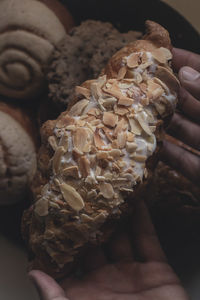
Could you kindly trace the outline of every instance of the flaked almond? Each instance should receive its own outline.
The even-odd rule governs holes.
[[[113,140],[113,130],[109,128],[104,126],[103,128],[102,128],[108,140],[112,142]]]
[[[115,158],[119,158],[121,156],[122,152],[121,150],[117,149],[111,149],[113,150],[109,151],[109,155]]]
[[[58,147],[53,157],[53,170],[54,174],[57,174],[59,172],[61,163],[61,159],[63,155],[66,151],[64,147],[63,146],[59,146],[61,147]]]
[[[102,182],[101,184],[100,182],[100,191],[104,198],[108,199],[112,199],[114,195],[114,191],[112,185],[109,183]]]
[[[106,212],[102,212],[96,216],[95,215],[94,221],[95,223],[100,224],[104,222],[105,222],[105,220],[108,215],[109,214],[105,211]]]
[[[89,101],[85,99],[79,101],[74,105],[73,105],[69,112],[69,115],[72,116],[77,116],[81,115],[83,111],[89,103]]]
[[[109,155],[107,151],[98,151],[96,155],[96,158],[99,160],[103,159],[107,159]]]
[[[155,102],[154,104],[156,109],[161,116],[163,116],[166,112],[166,105],[163,103],[159,102]]]
[[[103,88],[103,91],[107,94],[111,95],[117,98],[118,99],[123,96],[123,95],[120,90],[119,87],[113,87],[113,86],[110,88]]]
[[[120,149],[124,148],[126,143],[126,137],[127,139],[126,134],[126,132],[121,132],[119,133],[118,133],[117,137],[117,141]]]
[[[113,176],[111,172],[110,174],[108,171],[104,173],[104,178],[105,176],[106,180],[112,180]]]
[[[120,159],[122,160],[119,160],[116,162],[119,167],[119,168],[123,168],[127,166],[127,164],[124,160]]]
[[[131,153],[135,152],[135,151],[137,148],[137,144],[133,142],[126,142],[126,148],[129,153]]]
[[[80,128],[77,128],[75,132],[73,134],[73,141],[74,147],[76,147],[79,151],[83,152],[84,147],[87,142],[88,136],[88,134],[87,129],[79,127]]]
[[[134,102],[134,100],[130,98],[125,96],[121,96],[118,101],[118,104],[124,106],[131,106]]]
[[[137,135],[141,135],[142,131],[142,129],[138,121],[132,118],[130,118],[129,121],[131,132]]]
[[[81,157],[80,157],[78,161],[79,169],[81,173],[82,177],[86,178],[90,173],[90,163],[88,159],[84,156],[83,156]]]
[[[159,63],[166,64],[167,62],[167,58],[165,52],[161,49],[164,47],[159,47],[161,48],[154,49],[151,53],[154,59],[158,61]]]
[[[149,135],[153,134],[152,133],[151,129],[150,129],[145,117],[143,113],[144,112],[140,112],[139,114],[138,112],[136,116],[137,120],[144,131]]]
[[[139,55],[141,54],[137,53],[132,53],[134,54],[129,55],[127,59],[127,66],[130,68],[135,68],[139,65],[138,61],[139,63]]]
[[[109,97],[105,98],[103,102],[103,106],[106,108],[110,108],[108,107],[112,108],[113,106],[117,101],[118,100],[114,97]]]
[[[147,62],[148,62],[148,57],[146,52],[143,52],[141,58],[141,60],[143,64]]]
[[[128,113],[128,109],[123,107],[117,106],[115,106],[114,109],[115,114],[123,116],[127,114]]]
[[[91,150],[91,144],[87,143],[86,143],[83,148],[83,152],[86,153],[90,152]]]
[[[152,100],[159,98],[164,92],[163,88],[158,84],[155,82],[153,82],[155,81],[151,79],[149,80],[148,81],[147,95],[150,99],[154,99]]]
[[[60,189],[64,199],[70,207],[74,210],[78,212],[79,211],[83,209],[85,205],[83,200],[81,196],[76,190],[76,189],[69,185],[65,183],[61,183],[63,184],[60,184]]]
[[[104,75],[99,77],[98,77],[97,81],[100,88],[102,88],[105,83],[106,83],[107,77],[108,76]]]
[[[129,142],[133,142],[134,140],[134,134],[130,132],[127,132],[127,141]]]
[[[69,167],[68,167],[62,170],[62,174],[65,176],[69,176],[74,178],[77,179],[79,178],[78,167],[76,166],[71,166]]]
[[[85,214],[81,214],[81,218],[82,222],[87,222],[85,223],[89,222],[94,221],[92,220],[94,219],[89,216]]]
[[[65,150],[67,153],[68,149],[68,137],[66,133],[64,133],[61,138],[59,144],[59,146],[62,146]]]
[[[101,149],[105,147],[106,146],[101,137],[99,133],[99,131],[97,128],[94,133],[94,140],[95,146],[99,149]]]
[[[34,210],[37,215],[41,217],[47,216],[48,214],[48,209],[49,207],[48,200],[47,200],[43,198],[41,199],[40,199],[35,203],[35,207]]]
[[[127,70],[126,66],[122,66],[119,71],[117,77],[118,80],[121,80],[125,77]]]
[[[74,125],[68,125],[68,127],[67,125],[65,129],[69,131],[75,131],[76,130],[76,126]]]
[[[86,122],[85,121],[85,120],[78,119],[77,121],[76,119],[76,125],[79,127],[84,127]]]
[[[56,124],[57,129],[58,128],[61,128],[71,125],[75,124],[75,122],[74,118],[71,117],[67,114],[63,114],[58,120]]]
[[[100,176],[102,171],[102,168],[99,166],[97,166],[95,171],[95,175],[98,176]]]
[[[103,123],[108,126],[113,127],[115,127],[118,120],[118,116],[112,113],[108,112],[104,112],[103,115]]]
[[[179,81],[173,73],[171,72],[166,68],[159,66],[158,67],[156,71],[155,76],[159,78],[160,80],[164,82],[171,91],[178,92],[180,85]]]
[[[132,154],[129,156],[135,160],[135,161],[140,162],[145,162],[147,158],[146,156],[138,154]]]
[[[114,131],[114,135],[116,138],[118,134],[127,129],[127,123],[124,118],[120,120],[117,125]]]
[[[118,144],[117,139],[115,140],[113,140],[111,145],[113,149],[118,149],[119,148]]]
[[[53,150],[56,151],[58,146],[57,143],[56,138],[53,136],[49,136],[48,141],[48,142]]]
[[[83,95],[86,99],[90,99],[90,90],[84,87],[80,86],[76,86],[75,89],[76,96],[77,95]]]
[[[88,199],[95,199],[97,197],[97,193],[96,190],[92,189],[93,190],[88,191],[87,196]]]
[[[94,99],[98,100],[102,95],[101,89],[98,83],[99,82],[95,82],[93,83],[92,83],[90,87],[92,96],[94,97]]]

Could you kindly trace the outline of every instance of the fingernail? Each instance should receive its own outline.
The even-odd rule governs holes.
[[[189,81],[195,81],[198,77],[199,79],[200,73],[193,69],[189,67],[184,67],[183,69],[182,67],[181,74],[182,80]]]

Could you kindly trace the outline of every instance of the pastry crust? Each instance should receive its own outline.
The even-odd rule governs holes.
[[[114,55],[98,79],[85,82],[82,86],[75,87],[77,96],[66,112],[62,113],[56,121],[47,121],[41,129],[42,144],[38,160],[38,172],[33,185],[33,191],[35,195],[35,203],[31,210],[27,212],[23,225],[25,237],[34,257],[32,266],[41,268],[55,277],[59,276],[74,266],[87,247],[92,244],[98,244],[107,240],[111,233],[117,220],[126,214],[134,206],[136,194],[153,166],[156,153],[163,135],[163,119],[165,123],[174,110],[177,100],[177,92],[179,83],[172,71],[169,63],[172,57],[169,37],[167,32],[159,25],[152,22],[147,22],[148,32],[146,39],[127,46]],[[166,82],[159,80],[159,68],[164,68],[167,79]]]

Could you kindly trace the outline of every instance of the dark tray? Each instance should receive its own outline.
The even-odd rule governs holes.
[[[155,21],[164,26],[169,31],[174,46],[177,47],[200,53],[200,35],[184,17],[168,5],[158,0],[137,0],[139,1],[131,0],[59,0],[66,5],[75,19],[76,23],[79,24],[86,19],[93,19],[112,22],[120,31],[124,32],[130,30],[144,31],[144,23],[147,19]]]

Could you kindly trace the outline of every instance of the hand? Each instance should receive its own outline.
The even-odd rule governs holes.
[[[163,160],[174,168],[182,172],[183,174],[194,182],[199,184],[200,174],[200,72],[200,55],[183,50],[174,48],[173,51],[173,66],[178,73],[181,84],[178,107],[179,111],[173,117],[169,129],[170,134],[194,149],[192,153],[168,141],[164,142]]]
[[[76,278],[69,278],[63,281],[60,286],[49,276],[39,271],[31,271],[29,275],[35,283],[43,300],[130,300],[170,300],[174,299],[179,300],[184,300],[189,299],[181,285],[179,280],[167,262],[158,240],[147,209],[143,202],[140,202],[129,225],[116,235],[107,246],[107,250],[98,249],[89,254],[84,260],[86,274],[81,280]]]

